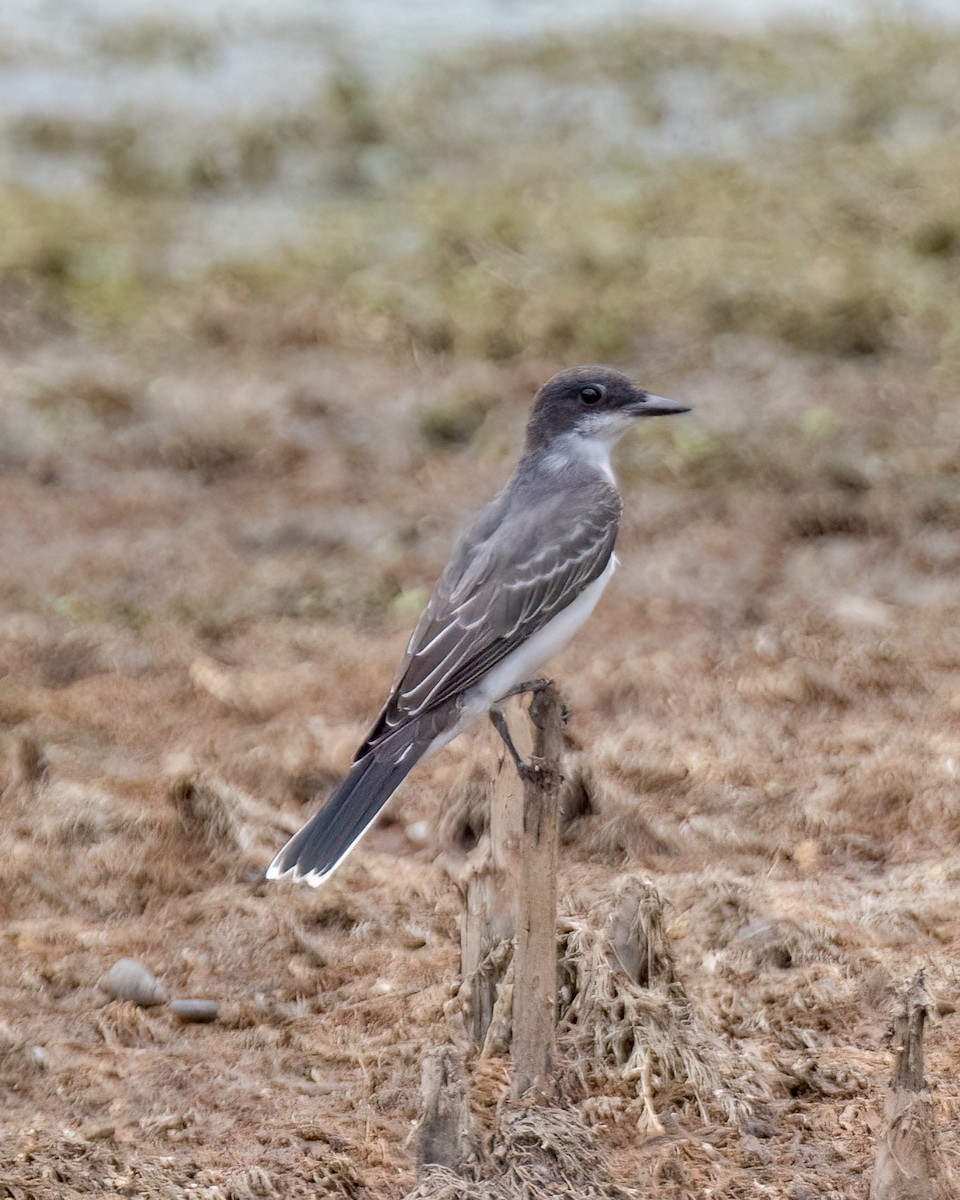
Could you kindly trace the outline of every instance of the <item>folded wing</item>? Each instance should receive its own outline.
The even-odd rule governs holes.
[[[615,489],[603,481],[558,493],[554,491],[528,505],[507,504],[505,495],[493,501],[461,538],[411,638],[387,702],[365,743],[357,750],[358,759],[399,728],[471,689],[494,667],[566,607],[605,570],[613,552],[620,516],[620,499]]]

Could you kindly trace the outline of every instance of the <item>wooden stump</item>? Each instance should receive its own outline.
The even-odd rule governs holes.
[[[932,1101],[924,1080],[923,1034],[930,1003],[922,969],[901,993],[893,1022],[892,1041],[894,1064],[891,1083],[885,1105],[885,1126],[877,1147],[874,1175],[869,1194],[870,1200],[945,1200],[949,1194],[938,1162]]]
[[[519,704],[512,704],[511,733],[523,758],[538,768],[533,776],[522,782],[510,760],[502,752],[490,809],[489,835],[473,853],[458,882],[466,904],[461,929],[461,970],[467,995],[468,1031],[473,1044],[487,1053],[505,1051],[511,1043],[514,1061],[513,1094],[516,1098],[532,1089],[543,1098],[552,1095],[553,1054],[557,999],[557,870],[559,830],[560,759],[563,747],[564,705],[551,683],[530,700],[529,720]]]
[[[533,697],[529,714],[535,728],[533,760],[538,772],[524,781],[513,806],[517,815],[511,818],[511,826],[520,825],[519,857],[514,869],[519,883],[513,1001],[513,1063],[512,1094],[515,1099],[531,1091],[539,1098],[549,1098],[554,1092],[553,1072],[558,980],[557,947],[557,884],[559,825],[559,794],[562,781],[559,765],[563,747],[564,710],[559,694],[552,683]]]
[[[505,1050],[509,1040],[509,1013],[504,1030],[502,1020],[493,1020],[498,1012],[498,1000],[512,957],[516,923],[516,869],[521,833],[520,814],[505,800],[517,786],[513,764],[501,760],[493,785],[489,813],[489,834],[471,854],[458,883],[465,903],[461,926],[461,974],[468,992],[468,1031],[474,1045],[492,1050]],[[491,752],[495,755],[503,746],[490,730]]]
[[[423,1061],[421,1079],[421,1111],[418,1134],[418,1169],[430,1164],[438,1164],[456,1170],[468,1158],[470,1149],[469,1110],[463,1060],[450,1045],[428,1052]]]

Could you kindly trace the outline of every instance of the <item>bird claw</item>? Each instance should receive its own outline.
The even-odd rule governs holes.
[[[543,769],[539,763],[520,760],[516,764],[516,768],[519,776],[523,782],[537,782],[543,777]]]
[[[525,681],[517,684],[503,697],[504,700],[517,696],[528,694],[536,696],[549,687],[552,681],[543,677],[539,677],[534,679]]]

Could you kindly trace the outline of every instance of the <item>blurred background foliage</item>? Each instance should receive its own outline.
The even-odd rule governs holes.
[[[734,35],[641,23],[461,50],[385,77],[318,38],[314,82],[298,81],[282,104],[268,98],[174,113],[148,72],[138,88],[136,67],[171,68],[201,89],[226,49],[200,27],[152,21],[99,28],[91,46],[107,77],[123,68],[110,105],[78,110],[14,106],[3,121],[0,266],[5,291],[37,305],[49,320],[137,333],[168,321],[206,288],[229,287],[240,302],[304,295],[332,307],[304,336],[420,356],[630,358],[651,329],[674,328],[701,341],[726,333],[751,333],[804,353],[843,358],[919,353],[954,383],[958,367],[958,73],[960,34],[877,19],[841,34],[803,28]],[[199,311],[187,334],[210,337]],[[16,316],[4,311],[5,336]]]
[[[928,523],[959,513],[956,388],[960,380],[960,30],[874,15],[833,30],[794,23],[734,32],[638,20],[478,42],[383,63],[318,18],[248,24],[128,15],[74,28],[69,48],[8,37],[0,72],[9,100],[0,127],[0,346],[7,356],[2,458],[46,471],[51,453],[133,453],[210,481],[240,464],[286,463],[305,447],[296,431],[266,450],[281,425],[320,421],[328,401],[302,395],[239,417],[209,398],[189,401],[162,375],[213,354],[265,363],[312,351],[378,361],[388,378],[417,380],[412,427],[421,459],[486,446],[503,457],[531,388],[554,368],[579,361],[613,361],[697,402],[697,420],[652,431],[653,462],[639,444],[623,448],[623,469],[697,489],[756,487],[789,494],[820,488],[837,495],[836,513],[798,516],[798,529],[888,527],[899,511]],[[32,365],[62,346],[103,356],[114,365],[53,380]],[[373,609],[385,612],[407,580],[371,587]],[[152,450],[128,427],[163,414]]]

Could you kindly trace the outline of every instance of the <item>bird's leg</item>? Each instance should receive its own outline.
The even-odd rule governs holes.
[[[551,685],[551,679],[540,679],[527,679],[527,683],[518,683],[505,695],[500,703],[514,696],[522,696],[531,690],[535,694]],[[560,716],[565,727],[570,724],[570,710],[566,705],[565,701],[561,701]]]
[[[539,772],[539,768],[532,764],[527,763],[520,754],[514,744],[504,714],[500,708],[489,709],[489,715],[491,722],[503,741],[521,779],[525,781],[536,777]]]
[[[512,688],[501,698],[501,702],[520,695],[528,693],[537,693],[542,691],[549,685],[551,681],[542,677],[522,682],[517,684]]]
[[[540,677],[535,679],[519,683],[507,692],[501,699],[501,703],[513,697],[528,693],[536,694],[543,691],[552,682],[548,679]],[[570,716],[570,709],[563,701],[561,715],[564,728],[569,724]]]

